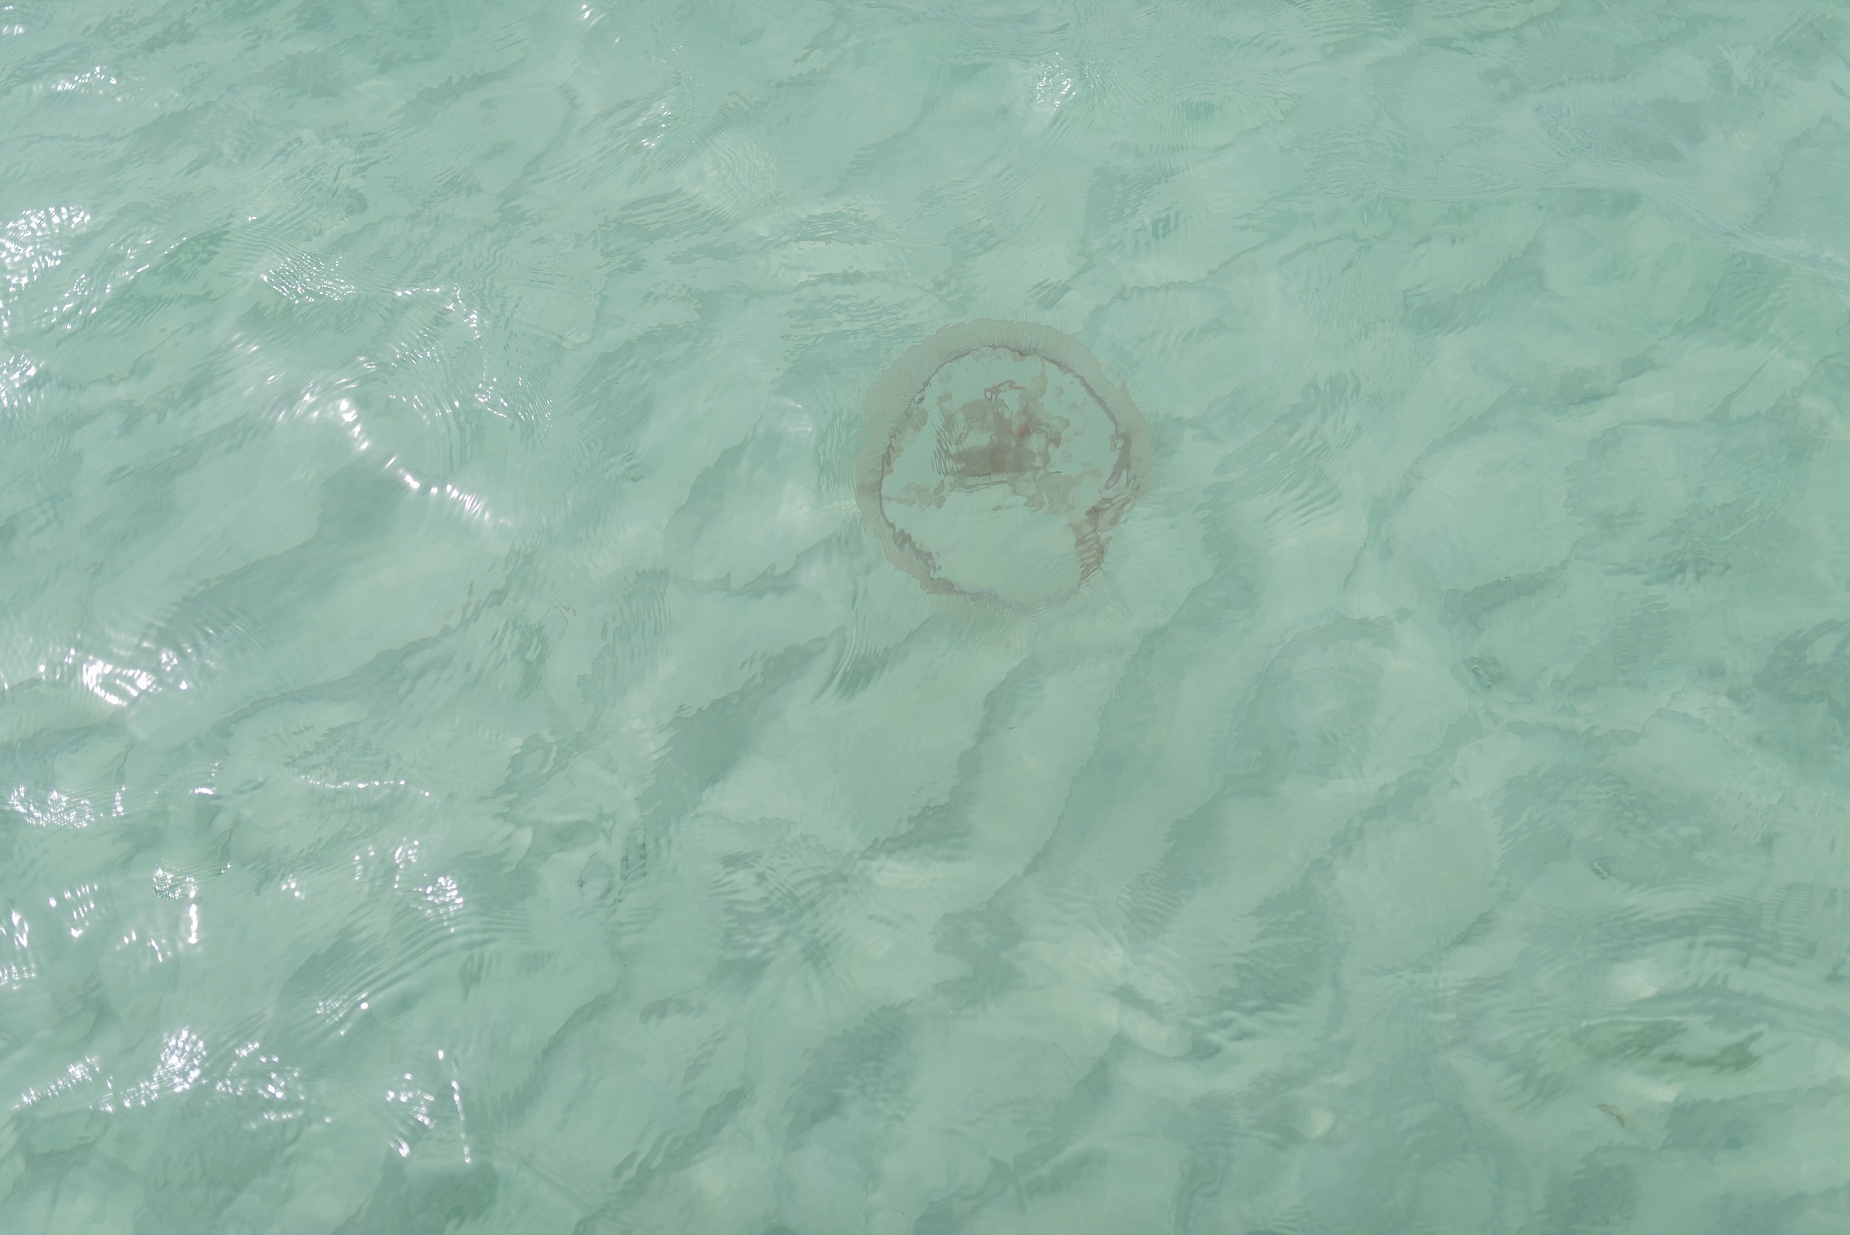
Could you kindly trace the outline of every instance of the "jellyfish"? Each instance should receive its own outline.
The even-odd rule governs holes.
[[[1041,324],[980,319],[947,327],[903,353],[870,390],[866,402],[869,437],[858,462],[855,491],[861,511],[894,565],[914,576],[927,591],[1032,611],[1080,589],[1103,566],[1111,532],[1147,485],[1151,453],[1145,422],[1126,390],[1108,380],[1096,358],[1076,339]]]

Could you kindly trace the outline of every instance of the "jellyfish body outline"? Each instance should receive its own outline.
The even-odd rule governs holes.
[[[1147,487],[1151,455],[1146,422],[1126,390],[1109,379],[1097,359],[1077,339],[1039,323],[981,319],[947,326],[904,352],[870,389],[865,402],[868,436],[856,467],[856,498],[865,520],[882,543],[887,558],[929,591],[1030,610],[1057,601],[1079,590],[1102,567],[1108,534]],[[937,375],[952,364],[983,351],[1006,352],[1022,360],[1039,359],[1075,379],[1111,424],[1111,472],[1101,481],[1097,501],[1069,518],[1080,575],[1071,587],[1020,605],[989,589],[964,588],[941,573],[936,555],[888,516],[885,482],[897,459],[933,418],[926,397]],[[986,474],[967,468],[953,481],[1008,484],[1019,496],[1028,497],[1007,477],[1026,474],[995,465]],[[1024,447],[1034,425],[1026,409],[1017,422],[991,409],[990,421],[1007,425]],[[983,397],[1000,406],[1000,388],[1020,384],[1007,381],[985,391]],[[972,402],[952,414],[968,424]],[[1064,423],[1051,430],[1050,444],[1058,446]],[[1006,438],[989,446],[991,453],[1009,448]]]

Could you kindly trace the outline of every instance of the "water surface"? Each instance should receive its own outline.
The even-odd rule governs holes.
[[[1234,1235],[1841,1232],[1850,1222],[1850,432],[1850,26],[1837,8],[1786,2],[800,3],[12,2],[0,20],[0,1231],[103,1232]],[[980,319],[1034,322],[1079,339],[1149,423],[1150,481],[1082,588],[1031,612],[930,592],[887,559],[855,500],[867,391],[904,351],[945,326]]]

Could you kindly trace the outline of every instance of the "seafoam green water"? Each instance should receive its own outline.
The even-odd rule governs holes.
[[[457,3],[12,1],[0,15],[0,1231],[27,1232],[1259,1235],[1842,1232],[1850,1223],[1850,61],[1844,9],[1775,0],[1207,3]],[[1082,342],[1148,421],[1151,477],[1083,589],[1033,613],[932,593],[888,559],[855,502],[866,392],[903,351],[946,325],[982,318],[1043,323]]]

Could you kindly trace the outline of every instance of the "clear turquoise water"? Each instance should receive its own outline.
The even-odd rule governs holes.
[[[1791,1233],[1850,1229],[1850,38],[1841,7],[1778,2],[1068,3],[84,3],[26,0],[0,8],[0,1231],[15,1232],[1023,1233]],[[1076,336],[1135,398],[1151,430],[1152,480],[1081,593],[1033,616],[929,594],[885,557],[854,501],[865,392],[900,352],[943,326],[977,317],[1036,321]]]

